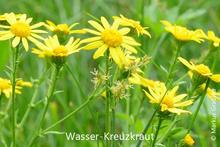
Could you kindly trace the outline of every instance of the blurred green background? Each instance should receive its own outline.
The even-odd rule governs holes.
[[[201,28],[206,32],[212,29],[216,34],[220,36],[220,1],[216,0],[119,0],[0,0],[0,10],[1,14],[6,12],[25,13],[30,17],[34,18],[33,22],[51,20],[57,23],[70,23],[79,22],[78,28],[83,28],[88,27],[87,21],[95,17],[100,18],[100,16],[104,16],[111,20],[112,16],[122,14],[127,17],[140,20],[143,25],[149,27],[152,38],[145,38],[142,50],[147,54],[152,57],[153,62],[146,67],[145,75],[153,79],[166,80],[166,71],[169,67],[170,60],[174,51],[174,47],[173,38],[165,32],[160,20],[168,20],[174,23],[180,24],[192,29]],[[94,61],[92,58],[93,51],[82,51],[70,57],[67,61],[74,75],[79,81],[82,91],[78,87],[71,74],[65,69],[63,69],[58,82],[57,91],[51,104],[49,113],[46,116],[45,126],[48,126],[81,104],[86,99],[85,95],[89,94],[93,88],[91,81],[91,71],[101,63],[102,59]],[[84,109],[54,129],[61,132],[96,133],[102,133],[104,126],[104,100],[101,98],[96,98],[90,105],[90,107]],[[117,132],[126,131],[125,126],[122,124],[129,122],[131,126],[131,132],[140,133],[143,129],[150,115],[153,111],[153,108],[147,107],[150,105],[146,98],[140,110],[138,107],[143,96],[140,87],[136,86],[131,97],[132,103],[131,116],[126,115],[125,105],[126,99],[122,100],[117,108]],[[25,80],[33,80],[38,79],[48,65],[42,60],[30,53],[23,53],[18,75]],[[197,141],[196,146],[201,147],[207,147],[211,146],[216,147],[210,138],[211,124],[207,119],[210,120],[211,116],[206,114],[203,108],[195,125],[194,131]],[[39,147],[82,146],[96,146],[97,142],[93,141],[67,141],[65,135],[53,134],[40,138],[35,146]],[[34,130],[34,125],[39,116],[39,112],[42,108],[41,103],[32,110],[24,129],[20,129],[16,138],[20,142],[19,146],[23,146]],[[181,55],[187,59],[198,58],[207,53],[209,47],[209,43],[197,44],[192,42],[184,46]],[[24,90],[23,94],[18,96],[16,105],[18,122],[23,115],[33,94],[34,88]],[[10,65],[9,59],[10,55],[8,48],[8,42],[0,42],[0,77],[7,77],[8,68],[6,66]],[[186,116],[183,120],[177,123],[177,129],[173,131],[171,136],[165,140],[164,145],[168,147],[174,146],[174,143],[179,141],[181,134],[184,129],[182,128],[188,121]],[[0,126],[1,134],[0,147],[4,147],[4,141],[10,143],[10,124],[8,118],[2,127]],[[46,93],[48,81],[44,81],[40,86],[40,91],[38,95],[38,100],[42,99]],[[186,69],[179,65],[183,69],[177,72],[177,79],[186,73]],[[220,59],[219,57],[216,66],[215,73],[220,73]],[[206,103],[210,115],[211,101],[207,98]],[[219,113],[217,115],[217,131],[220,131]],[[212,57],[205,63],[211,65],[212,61]],[[220,85],[212,85],[219,91]],[[4,99],[2,105],[7,104],[8,100]],[[47,79],[50,74],[45,74],[44,78]],[[217,132],[217,138],[220,138],[220,133]],[[136,143],[131,141],[130,146]],[[121,145],[126,146],[126,142]],[[183,85],[187,83],[188,78]],[[219,102],[217,106],[219,111]],[[218,139],[218,147],[220,143]],[[172,123],[168,121],[167,124]]]

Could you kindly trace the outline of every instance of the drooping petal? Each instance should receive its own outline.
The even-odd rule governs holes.
[[[30,50],[29,49],[29,47],[28,42],[26,38],[22,38],[22,43],[26,51]]]
[[[96,59],[102,56],[104,56],[105,51],[107,50],[108,46],[104,44],[103,46],[102,44],[102,46],[98,48],[98,50],[94,53],[93,58]]]
[[[14,48],[18,46],[16,45],[18,45],[20,41],[20,37],[15,37],[12,42],[12,47]]]

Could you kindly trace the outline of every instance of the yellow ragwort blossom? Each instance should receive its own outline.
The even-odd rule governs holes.
[[[94,21],[89,21],[90,25],[94,27],[97,30],[85,29],[84,28],[85,31],[94,35],[96,35],[96,37],[92,37],[87,39],[85,39],[81,42],[85,43],[89,43],[83,48],[87,50],[98,49],[94,54],[92,58],[96,59],[104,55],[104,54],[107,50],[108,49],[110,53],[110,57],[112,57],[116,64],[120,67],[123,65],[126,57],[125,56],[124,50],[127,50],[134,53],[137,53],[137,50],[133,47],[136,46],[140,46],[140,44],[135,41],[132,37],[126,35],[130,32],[130,28],[123,28],[119,29],[120,22],[116,20],[114,22],[111,26],[106,19],[107,18],[101,17],[101,25],[98,23]]]
[[[220,42],[220,38],[216,36],[214,32],[212,31],[208,31],[208,40],[212,42],[213,42],[213,46],[215,47],[219,47]]]
[[[35,45],[39,48],[33,48],[32,53],[36,54],[40,57],[42,58],[49,57],[66,57],[74,53],[79,51],[80,50],[79,45],[80,47],[80,39],[78,39],[74,40],[73,37],[70,38],[68,42],[64,45],[60,44],[59,40],[58,39],[57,35],[52,36],[54,37],[47,37],[49,38],[45,39],[44,44],[42,43],[38,43]]]
[[[6,79],[0,77],[0,95],[3,94],[8,98],[11,96],[12,90],[12,86],[10,80]],[[16,89],[15,91],[17,94],[21,94],[21,91],[23,87],[32,87],[32,83],[21,80],[18,80],[16,83]]]
[[[69,26],[68,24],[56,24],[51,21],[47,20],[45,24],[44,24],[47,29],[56,34],[62,34],[66,35],[73,34],[81,34],[86,32],[82,30],[73,30],[73,29],[77,24],[78,26],[78,23],[74,23]]]
[[[208,87],[207,90],[206,95],[207,93],[208,98],[211,98],[209,99],[220,101],[220,92],[216,92],[215,90]],[[205,89],[205,84],[201,84],[203,85],[200,85],[200,88],[203,92]]]
[[[190,40],[200,43],[204,41],[207,37],[205,33],[204,34],[203,30],[199,29],[195,30],[195,31],[187,29],[188,28],[176,25],[173,25],[169,22],[165,20],[162,20],[161,23],[165,26],[165,30],[169,32],[177,39],[183,41],[190,41]]]
[[[220,74],[213,74],[209,68],[209,67],[203,64],[200,64],[196,65],[192,62],[189,62],[185,59],[181,57],[178,57],[178,60],[187,67],[194,73],[196,73],[204,77],[210,78],[213,81],[219,83],[220,81]]]
[[[150,92],[145,91],[146,96],[149,98],[150,102],[151,103],[160,104],[162,113],[163,112],[166,111],[172,112],[170,113],[175,113],[179,115],[182,113],[190,113],[192,112],[188,111],[178,108],[179,107],[183,107],[191,105],[193,102],[192,100],[180,101],[188,95],[186,94],[175,95],[179,87],[177,86],[170,90],[167,90],[167,89],[164,83],[160,82],[155,88],[148,87],[149,91]]]
[[[6,20],[9,24],[9,26],[3,25],[0,26],[0,28],[2,28],[5,30],[1,30],[0,33],[0,40],[7,40],[13,38],[12,45],[13,47],[17,47],[21,41],[26,51],[29,49],[28,40],[34,43],[40,42],[37,39],[41,39],[42,40],[44,39],[37,33],[48,33],[45,31],[35,29],[43,25],[41,22],[33,25],[30,25],[32,18],[27,18],[26,14],[23,14],[19,16],[17,16],[13,13],[9,13],[11,14],[5,14],[5,18]],[[34,38],[38,38],[36,39]]]
[[[184,138],[184,143],[190,146],[193,146],[195,142],[191,135],[189,134],[187,134]]]
[[[146,30],[148,27],[143,27],[141,26],[139,21],[137,21],[127,18],[122,15],[119,16],[121,17],[115,16],[112,17],[116,20],[119,20],[120,21],[120,25],[130,27],[135,29],[139,37],[139,35],[146,35],[150,37],[151,39],[151,37],[150,33]]]

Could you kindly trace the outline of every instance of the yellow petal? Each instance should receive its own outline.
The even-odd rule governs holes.
[[[107,50],[108,46],[104,44],[104,46],[103,44],[100,48],[99,46],[98,50],[94,53],[93,58],[96,59],[100,57],[100,56],[104,56],[105,51]]]
[[[26,51],[30,50],[29,49],[29,47],[28,42],[26,38],[22,38],[22,43]]]
[[[121,49],[122,48],[116,47],[118,48],[110,48],[110,54],[113,59],[118,66],[120,67],[118,68],[121,68],[125,60],[125,56]]]
[[[104,29],[100,24],[96,22],[91,20],[92,21],[89,21],[90,26],[91,25],[96,29],[101,32],[105,30]]]
[[[220,81],[220,74],[215,74],[210,77],[212,81],[213,80],[215,82],[219,83]]]
[[[97,37],[93,37],[85,39],[82,40],[81,43],[86,43],[95,41],[100,40],[101,40],[101,37],[99,36]]]
[[[10,39],[14,37],[14,34],[10,33],[6,33],[8,34],[3,34],[5,35],[0,36],[0,40],[6,40]]]
[[[96,35],[101,35],[101,33],[97,31],[89,29],[82,29],[89,33]]]
[[[83,47],[83,49],[88,50],[94,49],[98,48],[104,44],[102,41],[97,41],[90,43],[87,45]]]
[[[187,101],[176,103],[175,102],[174,107],[182,107],[191,105],[193,102],[192,100],[187,100]]]
[[[188,62],[188,61],[181,57],[178,57],[178,60],[183,64],[189,68],[190,70],[194,70],[193,67],[193,65]]]
[[[16,45],[18,45],[20,41],[20,37],[15,37],[12,42],[12,47],[14,48],[18,46]]]
[[[105,17],[101,17],[101,22],[105,29],[109,29],[110,27],[109,23],[108,22]]]
[[[136,54],[137,52],[137,50],[133,47],[127,44],[122,44],[122,48],[123,47],[129,51]]]
[[[129,33],[130,31],[130,29],[128,28],[123,28],[118,31],[122,34],[120,35],[125,35]]]

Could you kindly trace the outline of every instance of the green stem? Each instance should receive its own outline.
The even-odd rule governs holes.
[[[165,84],[167,86],[171,77],[175,66],[177,61],[177,59],[179,55],[181,50],[181,45],[180,47],[179,42],[177,42],[176,52],[175,55],[173,63],[170,68],[168,74]]]
[[[32,146],[35,141],[38,137],[40,133],[40,130],[43,124],[44,119],[49,105],[50,100],[52,97],[53,96],[56,85],[57,80],[58,78],[59,72],[61,67],[59,66],[53,65],[54,70],[53,71],[51,75],[51,81],[48,91],[47,95],[45,101],[46,99],[46,103],[45,106],[43,110],[43,113],[40,119],[39,126],[38,126],[36,134],[34,134],[34,135],[30,142],[28,146]]]
[[[172,123],[166,131],[166,132],[162,134],[162,136],[158,141],[158,143],[162,143],[168,136],[171,130],[175,127],[177,121],[176,118],[176,116],[173,121],[172,122]]]
[[[109,61],[109,51],[107,51],[106,60],[106,77],[108,77],[107,81],[106,82],[105,89],[106,87],[106,111],[105,126],[105,133],[110,133],[111,127],[111,123],[110,118],[111,120],[110,111],[110,107],[111,103],[109,102],[111,102],[110,98],[111,100],[110,84],[109,69],[110,68]],[[106,142],[106,146],[109,147],[110,147],[111,143],[111,141],[107,139]]]
[[[151,123],[152,123],[153,119],[155,116],[158,110],[156,109],[152,115],[145,128],[143,132],[142,131],[142,135],[145,135],[147,132],[149,128]],[[136,146],[136,147],[140,147],[140,146],[142,142],[142,140],[139,140]]]
[[[200,109],[203,102],[205,98],[206,94],[210,81],[210,80],[209,78],[206,82],[206,84],[204,92],[197,107],[192,119],[188,128],[187,134],[188,133],[189,133],[194,123]]]
[[[13,65],[11,81],[12,87],[12,125],[11,123],[12,127],[12,143],[13,147],[17,146],[16,145],[15,130],[15,106],[16,90],[16,76],[17,72],[18,60],[19,48],[19,44],[18,47],[14,48],[12,52],[13,52],[13,56],[12,60],[13,64],[12,62]]]
[[[115,108],[112,108],[112,134],[115,134]],[[116,140],[113,140],[112,145],[112,147],[115,147],[116,146],[115,141]]]
[[[42,135],[43,134],[56,126],[64,121],[68,119],[76,113],[80,111],[81,110],[90,103],[90,101],[96,96],[94,96],[97,90],[96,89],[90,97],[89,95],[89,97],[86,101],[73,111],[68,114],[64,117],[47,128],[42,131]]]
[[[153,140],[152,147],[154,147],[157,139],[157,137],[159,133],[160,128],[163,120],[160,115],[157,128],[154,139]]]

